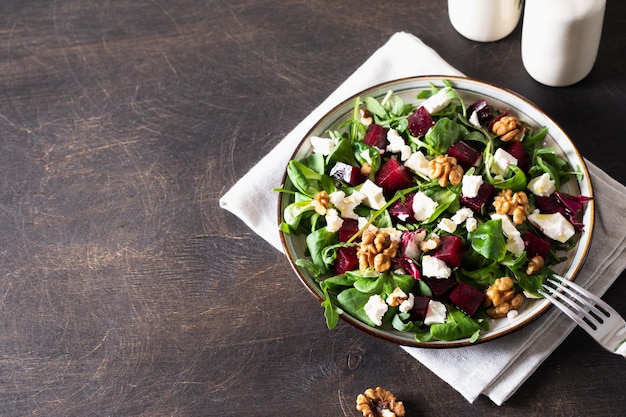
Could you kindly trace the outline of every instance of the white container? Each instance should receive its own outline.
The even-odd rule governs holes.
[[[507,36],[514,30],[518,23],[520,18],[522,6],[522,0],[448,0],[448,13],[450,21],[455,30],[468,39],[481,42],[491,42],[499,40]]]
[[[525,0],[524,19],[523,18],[521,51],[523,64],[527,72],[537,81],[546,85],[555,87],[573,85],[587,76],[593,67],[596,59],[600,41],[606,4],[606,0]]]

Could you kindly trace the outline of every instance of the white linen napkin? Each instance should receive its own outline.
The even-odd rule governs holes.
[[[378,83],[399,78],[422,75],[462,75],[419,39],[407,33],[401,32],[395,34],[272,150],[233,186],[220,200],[220,206],[236,215],[253,230],[277,249],[282,251],[276,220],[277,194],[271,190],[280,185],[288,161],[299,142],[319,118],[334,106],[362,90]],[[502,405],[567,336],[575,326],[572,321],[555,309],[551,309],[539,319],[516,333],[491,342],[457,349],[429,349],[402,347],[410,354],[462,394],[471,403],[481,394],[487,395],[495,404]],[[591,163],[587,161],[595,192],[596,216],[596,228],[586,263],[576,281],[601,296],[626,266],[626,236],[613,232],[624,230],[626,225],[623,214],[626,210],[626,188]],[[612,253],[606,248],[615,248]]]

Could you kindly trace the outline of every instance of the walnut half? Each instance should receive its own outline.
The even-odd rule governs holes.
[[[524,295],[521,293],[516,293],[514,287],[514,281],[509,277],[502,277],[495,280],[495,282],[485,291],[485,305],[487,307],[487,314],[492,318],[501,318],[506,316],[509,311],[518,309],[522,304],[524,300]]]
[[[359,261],[359,267],[362,271],[372,266],[378,272],[383,272],[391,269],[391,260],[398,255],[398,242],[391,239],[389,232],[381,231],[374,227],[370,227],[363,232],[361,241],[357,249],[357,254]]]
[[[446,155],[438,155],[437,157],[429,162],[429,177],[432,179],[438,178],[438,182],[441,187],[447,187],[448,182],[455,186],[461,183],[463,176],[463,168],[457,164],[456,158]]]
[[[503,116],[494,123],[492,127],[492,132],[499,136],[502,141],[507,142],[513,141],[517,141],[521,140],[524,135],[526,131],[526,127],[524,127],[516,117],[512,116]]]
[[[512,216],[514,223],[518,225],[523,223],[526,219],[530,210],[530,206],[528,198],[525,192],[521,191],[514,193],[510,189],[506,189],[499,192],[494,199],[493,204],[498,214],[507,214]]]
[[[356,409],[362,412],[364,417],[405,417],[405,409],[403,403],[397,400],[393,393],[381,387],[375,389],[368,388],[363,394],[358,395],[356,403]]]

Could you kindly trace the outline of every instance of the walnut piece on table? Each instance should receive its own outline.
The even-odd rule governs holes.
[[[363,417],[405,417],[405,409],[403,403],[397,400],[395,396],[392,392],[380,387],[376,387],[376,389],[368,388],[364,393],[357,396],[356,407],[357,410],[362,412]]]

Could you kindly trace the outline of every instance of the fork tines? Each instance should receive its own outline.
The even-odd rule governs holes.
[[[553,287],[546,285],[543,286],[544,291],[538,291],[543,295],[550,300],[553,304],[565,307],[563,311],[582,327],[589,331],[594,331],[598,329],[598,326],[611,316],[612,310],[600,298],[576,286],[571,285],[571,282],[562,277],[556,275],[552,278],[547,280]]]

